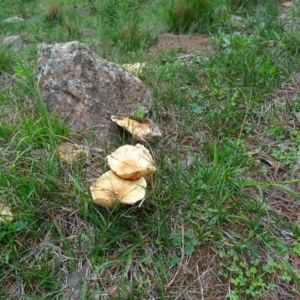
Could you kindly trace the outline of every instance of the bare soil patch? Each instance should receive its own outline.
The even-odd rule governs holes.
[[[182,52],[194,54],[206,54],[211,53],[213,49],[209,37],[206,35],[201,35],[197,34],[191,35],[179,35],[171,33],[165,33],[160,35],[157,43],[151,46],[149,50],[150,55],[155,55],[161,52],[167,51],[173,49],[181,48]]]

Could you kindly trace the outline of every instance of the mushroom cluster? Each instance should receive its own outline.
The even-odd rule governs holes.
[[[149,151],[142,144],[136,144],[135,146],[129,145],[122,146],[114,152],[107,156],[107,163],[111,170],[102,175],[96,182],[95,185],[90,188],[93,200],[97,204],[111,209],[117,205],[130,205],[142,200],[145,196],[146,192],[147,183],[144,177],[153,173],[156,171],[153,160]]]

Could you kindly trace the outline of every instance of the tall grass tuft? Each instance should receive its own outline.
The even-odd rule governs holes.
[[[117,31],[112,37],[115,44],[125,51],[132,51],[137,49],[141,47],[142,37],[138,20],[132,20],[127,22],[122,26]]]
[[[101,2],[100,9],[100,20],[102,27],[101,34],[105,40],[109,41],[119,49],[125,52],[135,52],[144,49],[151,41],[151,31],[144,23],[144,17],[142,11],[142,1],[106,1]]]
[[[212,26],[214,27],[222,21],[230,10],[230,4],[225,0],[214,0],[210,1],[206,0],[201,1],[193,0],[174,0],[168,8],[167,13],[166,20],[169,30],[182,33],[201,32],[207,32],[213,30]]]
[[[65,18],[64,22],[64,26],[67,32],[70,37],[78,37],[80,34],[78,26],[75,21],[71,20],[67,18]]]
[[[6,72],[10,71],[12,69],[14,62],[14,57],[12,53],[13,52],[9,50],[9,47],[0,47],[0,74]]]
[[[13,53],[10,49],[10,47],[2,47],[4,46],[0,47],[0,74],[11,70],[13,66],[15,61]]]
[[[47,21],[61,21],[63,16],[63,7],[62,3],[58,0],[51,0],[49,1],[45,1],[43,5],[43,10],[44,16]]]

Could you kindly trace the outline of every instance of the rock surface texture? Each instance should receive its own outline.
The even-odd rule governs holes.
[[[25,19],[16,16],[9,18],[3,21],[3,23],[8,23],[23,22],[24,20]]]
[[[21,40],[19,35],[11,35],[13,36],[8,36],[4,38],[2,44],[5,45],[10,46],[13,51],[18,51],[22,49],[24,45],[23,44]]]
[[[109,62],[97,56],[85,45],[76,41],[60,44],[47,44],[43,43],[38,46],[38,82],[45,105],[51,114],[58,114],[63,120],[68,122],[69,128],[73,131],[88,132],[94,131],[96,142],[109,142],[111,139],[111,131],[112,123],[110,119],[111,115],[122,115],[127,116],[137,110],[144,105],[147,114],[151,108],[153,99],[151,90],[147,87],[137,78],[131,75],[116,63]]]

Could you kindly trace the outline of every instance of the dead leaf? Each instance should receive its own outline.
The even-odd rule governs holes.
[[[268,155],[264,153],[261,153],[261,156],[260,154],[259,159],[268,164],[270,167],[275,168],[276,168],[278,164],[277,163],[273,158]]]
[[[251,156],[255,155],[260,153],[262,149],[260,148],[258,148],[252,151],[248,151],[247,154]]]
[[[258,159],[262,162],[269,165],[273,170],[274,168],[274,178],[278,177],[277,176],[277,174],[280,169],[283,170],[284,168],[283,166],[278,163],[276,159],[266,153],[262,152],[260,148],[255,149],[255,150],[247,152],[249,156],[250,155],[257,155]]]
[[[294,2],[292,1],[289,1],[282,3],[282,6],[285,7],[290,7],[294,6]]]
[[[74,145],[74,144],[67,143],[63,143],[57,148],[57,152],[61,161],[69,165],[70,165],[74,162],[72,161],[76,161],[79,159],[88,155],[88,151],[87,147]]]
[[[10,221],[10,223],[13,219],[13,215],[9,207],[4,205],[5,204],[0,203],[0,222]]]
[[[127,131],[132,135],[134,139],[139,140],[148,140],[152,138],[160,137],[162,136],[161,132],[157,126],[151,121],[146,119],[135,119],[127,117],[124,117],[112,115],[111,118],[113,122]]]

